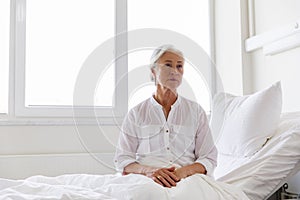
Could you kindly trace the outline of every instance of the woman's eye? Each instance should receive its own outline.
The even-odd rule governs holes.
[[[166,63],[165,66],[171,67],[173,66],[169,63]]]
[[[184,66],[181,65],[177,65],[177,68],[182,68]]]

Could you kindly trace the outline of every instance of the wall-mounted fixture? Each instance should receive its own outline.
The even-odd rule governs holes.
[[[247,52],[249,52],[255,50],[259,48],[263,48],[263,53],[266,55],[271,55],[285,51],[296,47],[300,46],[300,18],[299,20],[279,28],[271,30],[267,32],[248,38],[245,42],[245,47]]]

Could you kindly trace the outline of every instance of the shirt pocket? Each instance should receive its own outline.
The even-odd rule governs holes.
[[[192,127],[186,126],[176,125],[171,126],[173,127],[174,137],[173,135],[172,141],[174,144],[176,146],[180,148],[180,151],[192,150],[192,151],[194,150],[195,140],[195,134],[196,134]]]
[[[160,146],[160,140],[162,127],[158,125],[146,125],[148,126],[143,126],[139,128],[138,136],[139,142],[138,148],[137,151],[138,154],[149,154],[159,150]]]

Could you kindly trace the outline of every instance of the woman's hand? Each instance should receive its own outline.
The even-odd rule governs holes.
[[[178,177],[174,174],[175,168],[176,167],[164,168],[158,168],[142,165],[138,163],[132,163],[124,167],[123,175],[126,175],[132,173],[138,174],[142,174],[152,179],[157,183],[165,187],[169,187],[176,186],[176,182],[179,181]]]
[[[184,167],[183,167],[176,169],[174,172],[174,173],[179,179],[180,180],[189,176],[189,174],[186,168]]]
[[[206,174],[206,170],[204,166],[202,164],[198,163],[195,163],[193,164],[179,168],[174,171],[174,173],[179,179],[180,180],[189,176],[193,175],[197,173],[202,174]]]
[[[176,175],[174,172],[175,171],[175,167],[172,167],[168,168],[161,168],[154,171],[150,173],[149,173],[145,175],[151,178],[157,183],[165,187],[169,187],[176,186],[176,182],[177,182],[180,180]]]
[[[157,183],[165,187],[169,187],[176,186],[176,182],[180,181],[182,179],[192,175],[196,173],[205,174],[206,174],[206,170],[204,166],[203,165],[199,163],[195,163],[190,165],[179,168],[175,170],[175,167],[165,168],[156,168],[138,164],[140,163],[131,163],[124,168],[123,175],[129,174],[132,173],[138,174],[142,174],[152,179]]]

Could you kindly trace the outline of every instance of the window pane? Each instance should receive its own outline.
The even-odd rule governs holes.
[[[143,28],[159,28],[172,30],[180,33],[188,37],[197,43],[210,55],[210,42],[209,1],[189,0],[185,1],[179,0],[154,0],[150,1],[146,0],[128,0],[128,30]],[[180,94],[190,99],[197,101],[206,111],[210,111],[210,94],[207,86],[202,76],[190,63],[186,62],[185,65],[184,80],[179,89]],[[129,66],[129,84],[133,85],[134,77],[130,78],[132,73],[136,77],[134,70],[139,67],[148,65],[153,51],[147,50],[139,50],[130,54],[128,58]],[[129,99],[129,106],[131,107],[139,103],[142,99],[146,99],[155,88],[148,86],[151,84],[145,83],[145,85],[136,85],[134,89],[129,89],[131,99]],[[147,75],[149,81],[150,79],[150,71],[148,66]]]
[[[113,36],[114,32],[114,1],[108,0],[46,0],[27,0],[26,23],[26,77],[25,102],[26,106],[33,105],[72,105],[73,101],[73,93],[75,81],[83,63],[88,56],[92,52],[103,42]],[[99,96],[95,97],[96,100],[94,105],[99,106],[112,106],[112,97],[114,85],[114,66],[111,66],[112,69],[108,71],[105,79],[107,87],[103,89],[99,92],[95,91]],[[102,94],[107,98],[100,98]]]
[[[172,30],[183,34],[193,40],[197,43],[210,55],[210,42],[209,19],[209,0],[184,0],[186,1],[178,0],[150,0],[128,0],[128,22],[129,30],[141,28],[159,28]]]
[[[10,1],[8,0],[1,0],[0,3],[0,45],[0,97],[0,113],[7,113],[8,109],[8,80],[9,74],[8,76],[9,62],[9,33],[10,5]]]
[[[135,51],[128,54],[128,62],[129,60],[128,71],[129,69],[128,78],[129,82],[128,85],[129,91],[128,98],[129,109],[130,109],[140,102],[148,98],[155,92],[156,88],[154,82],[151,81],[150,70],[149,65],[149,61],[152,54],[152,50],[138,50],[140,51]]]

